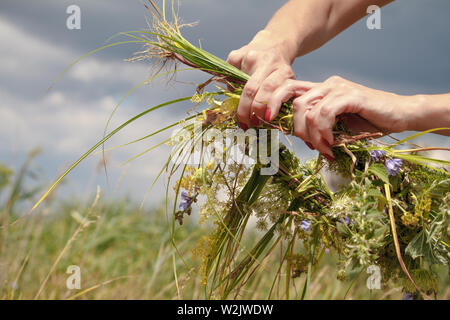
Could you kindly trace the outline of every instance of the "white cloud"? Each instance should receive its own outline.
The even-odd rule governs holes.
[[[14,76],[20,76],[24,77],[28,74],[37,74],[47,66],[62,63],[67,64],[71,56],[70,52],[56,45],[42,41],[32,36],[21,30],[7,20],[4,16],[0,15],[0,41],[3,45],[0,48],[0,57],[2,61],[0,65],[0,69],[4,76],[7,74]]]
[[[57,91],[54,91],[49,94],[50,95],[45,96],[44,101],[45,102],[49,104],[49,105],[58,106],[64,105],[66,103],[66,99],[64,94],[61,92]]]
[[[18,28],[0,14],[0,42],[4,44],[0,48],[0,58],[2,62],[0,65],[0,72],[3,78],[20,78],[26,82],[28,78],[33,78],[50,79],[49,84],[58,77],[60,73],[84,53],[70,51],[60,46],[30,35]],[[120,83],[135,84],[148,75],[148,70],[141,65],[123,61],[112,62],[108,61],[103,61],[94,55],[86,58],[75,64],[69,72],[64,76],[77,81],[85,85],[95,83],[104,85],[105,83]]]
[[[101,83],[105,81],[110,81],[135,83],[137,79],[145,79],[147,73],[145,69],[140,65],[129,62],[110,62],[106,63],[102,62],[97,59],[89,58],[78,64],[74,67],[70,74],[70,78],[77,80],[86,84],[95,82],[97,83]]]
[[[0,102],[0,134],[5,137],[19,136],[24,149],[30,148],[37,145],[42,145],[57,153],[69,155],[78,154],[82,151],[86,150],[102,137],[104,128],[112,109],[117,102],[110,96],[105,96],[99,99],[83,101],[68,97],[61,92],[56,92],[38,101],[30,101],[2,92],[2,98]],[[124,129],[125,134],[121,135],[118,139],[114,139],[115,143],[127,143],[133,138],[138,138],[146,134],[153,128],[159,128],[160,124],[164,122],[160,115],[153,115]],[[119,124],[128,120],[131,116],[130,110],[123,110],[114,116],[110,130]]]
[[[30,36],[5,19],[0,19],[0,41],[9,45],[0,46],[0,73],[3,79],[19,79],[19,83],[23,84],[23,89],[16,87],[11,88],[7,82],[0,84],[0,150],[2,157],[9,154],[11,147],[22,153],[38,146],[43,148],[46,155],[69,162],[77,158],[102,138],[106,122],[115,106],[127,91],[145,79],[149,70],[141,65],[124,62],[110,62],[91,57],[81,62],[61,80],[65,86],[57,86],[46,95],[32,96],[21,93],[28,87],[50,82],[55,78],[54,70],[58,68],[62,70],[71,63],[74,54],[57,45]],[[133,191],[138,199],[144,196],[145,192],[167,159],[169,152],[160,152],[156,149],[131,165],[121,187],[122,192]],[[107,148],[123,144],[148,134],[170,123],[171,119],[164,118],[160,113],[148,115],[127,127],[107,144]],[[142,110],[137,105],[137,101],[146,101],[146,107],[162,99],[165,93],[154,86],[136,92],[126,100],[116,113],[110,125],[109,130],[124,122]],[[162,141],[162,137],[157,137],[109,152],[108,167],[112,176],[119,176],[124,168],[120,164],[149,147]],[[156,188],[152,203],[160,201],[163,195],[162,188]],[[91,89],[96,86],[102,89],[89,95],[84,88]],[[60,163],[55,165],[50,175],[54,176],[58,170]],[[113,84],[118,84],[123,88],[123,92],[117,92]],[[81,169],[88,171],[80,176],[90,175],[93,168]],[[36,77],[40,83],[30,82],[29,77]],[[67,84],[75,83],[79,85],[67,88]],[[147,99],[151,91],[153,103]],[[75,183],[82,185],[87,181],[79,181]]]

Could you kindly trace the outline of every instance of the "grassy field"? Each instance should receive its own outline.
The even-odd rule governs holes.
[[[83,204],[75,199],[69,201],[53,200],[44,204],[40,212],[17,220],[17,213],[29,208],[34,193],[21,191],[23,182],[20,173],[26,171],[26,166],[14,176],[4,167],[0,167],[0,188],[2,204],[0,208],[0,299],[204,299],[204,288],[199,271],[200,260],[191,253],[198,240],[212,229],[207,225],[198,225],[194,219],[185,218],[185,224],[178,228],[175,239],[182,258],[174,251],[171,241],[168,222],[163,209],[145,211],[139,210],[138,206],[125,198],[107,202],[100,197]],[[367,289],[366,282],[369,275],[364,273],[352,276],[346,283],[336,280],[335,257],[330,251],[313,274],[309,299],[400,299],[404,296],[399,287],[391,286],[376,290]],[[236,299],[267,299],[272,285],[276,279],[272,298],[285,298],[284,285],[286,278],[284,274],[277,275],[277,254],[263,262],[264,271],[257,274],[236,294]],[[66,271],[70,265],[79,266],[81,274],[81,289],[67,289],[66,281],[70,275]],[[294,280],[290,293],[291,300],[298,297],[304,281],[304,275]],[[437,299],[448,299],[450,295],[450,282],[448,278],[440,285],[441,291]],[[256,239],[256,231],[251,231],[243,243],[249,245]]]

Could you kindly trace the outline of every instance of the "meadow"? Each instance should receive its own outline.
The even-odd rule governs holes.
[[[198,268],[200,261],[193,251],[200,239],[213,229],[207,224],[199,224],[194,211],[192,216],[185,219],[182,228],[178,226],[173,240],[170,235],[170,226],[165,211],[163,198],[161,207],[142,210],[138,204],[125,197],[112,200],[103,199],[101,191],[88,202],[77,200],[76,196],[63,199],[57,196],[47,200],[39,210],[28,216],[23,216],[43,189],[28,190],[25,177],[30,173],[31,156],[16,173],[0,163],[0,299],[205,299],[205,288]],[[380,290],[368,290],[366,283],[369,274],[363,272],[352,275],[344,283],[336,279],[336,254],[331,250],[313,272],[311,286],[307,299],[403,299],[401,288],[385,284]],[[281,285],[287,280],[283,273],[277,274],[276,259],[280,259],[280,254],[273,254],[263,261],[264,272],[260,272],[250,279],[243,289],[236,291],[231,298],[240,299],[268,299],[270,291],[272,300],[286,297]],[[71,265],[79,266],[81,273],[81,289],[68,289],[66,282],[70,275],[67,271]],[[299,298],[305,275],[295,278],[289,295],[291,299]],[[445,282],[440,283],[437,299],[450,299],[450,279],[444,276]],[[258,231],[247,232],[243,243],[251,248]],[[177,244],[178,253],[174,248],[172,240]]]

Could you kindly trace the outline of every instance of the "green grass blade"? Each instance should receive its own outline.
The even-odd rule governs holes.
[[[118,132],[131,123],[145,115],[153,111],[172,104],[189,100],[193,97],[191,96],[182,98],[163,103],[151,108],[146,110],[125,122],[121,125],[112,131],[97,143],[69,167],[53,184],[38,201],[31,210],[32,211],[38,207],[48,196],[53,190],[61,181],[64,177],[70,173],[78,164],[93,152],[106,141]]]

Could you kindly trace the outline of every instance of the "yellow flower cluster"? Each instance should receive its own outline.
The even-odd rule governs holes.
[[[414,214],[410,213],[408,213],[404,214],[401,218],[402,222],[405,226],[413,228],[418,227],[422,219],[427,218],[430,210],[431,208],[432,201],[430,197],[428,196],[424,196],[423,198],[417,201],[417,203],[414,208]]]
[[[210,174],[209,174],[215,167],[215,163],[212,159],[205,167],[201,167],[195,168],[188,166],[186,166],[184,174],[182,178],[177,181],[173,189],[177,192],[178,188],[186,190],[189,194],[193,194],[198,191],[203,184],[204,180],[208,181]]]
[[[194,258],[200,258],[202,261],[200,268],[200,273],[202,277],[202,284],[205,285],[207,284],[207,280],[208,278],[206,266],[208,260],[215,247],[217,238],[217,232],[214,232],[208,236],[203,236],[197,243],[196,247],[192,251]]]

